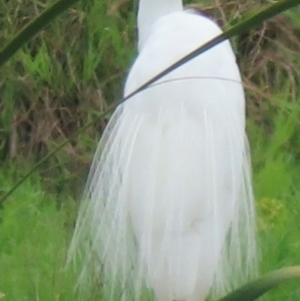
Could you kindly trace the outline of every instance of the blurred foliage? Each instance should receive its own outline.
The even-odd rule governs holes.
[[[66,250],[68,245],[70,231],[65,230],[72,229],[75,213],[75,204],[69,196],[60,196],[65,198],[63,203],[57,201],[54,195],[44,193],[40,181],[40,177],[35,176],[19,188],[9,202],[4,204],[0,211],[0,286],[5,296],[4,300],[10,301],[15,300],[69,300],[73,299],[73,292],[76,281],[75,275],[69,270],[64,270]],[[20,173],[17,169],[12,166],[10,170],[6,172],[2,171],[0,178],[1,187],[11,185],[12,179]]]

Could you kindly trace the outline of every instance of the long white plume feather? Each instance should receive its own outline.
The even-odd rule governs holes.
[[[251,181],[250,156],[245,130],[244,94],[238,69],[229,43],[225,42],[176,70],[156,84],[135,96],[116,109],[98,146],[91,169],[70,250],[70,258],[78,257],[81,264],[79,283],[80,287],[89,287],[97,274],[100,279],[99,290],[103,290],[106,297],[113,300],[139,299],[145,288],[151,288],[160,301],[184,300],[189,301],[204,301],[210,291],[220,295],[251,275],[256,266],[254,204]],[[159,33],[150,37],[131,71],[126,84],[125,94],[130,93],[181,55],[170,53],[170,44],[177,45],[178,34],[173,42],[171,34],[167,43],[162,37],[168,29],[163,20],[157,25]],[[208,19],[205,28],[210,33],[206,35],[192,32],[194,39],[188,46],[184,38],[191,39],[182,29],[182,54],[216,36],[221,31]],[[175,13],[173,17],[179,27],[185,13]],[[205,22],[200,16],[195,16],[196,25],[204,26],[196,22]]]

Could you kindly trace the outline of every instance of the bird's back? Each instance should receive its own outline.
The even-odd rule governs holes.
[[[187,12],[175,12],[161,18],[153,24],[151,33],[133,66],[128,77],[125,90],[125,95],[137,88],[155,75],[200,46],[211,40],[222,32],[216,23],[207,17],[195,13]],[[178,74],[186,74],[190,76],[221,76],[225,74],[227,78],[240,81],[240,77],[238,68],[235,64],[235,58],[229,42],[225,41],[200,56],[197,59],[179,68],[185,69]],[[171,74],[166,77],[175,77],[174,73]]]

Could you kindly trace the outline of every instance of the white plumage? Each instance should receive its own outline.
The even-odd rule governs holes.
[[[107,289],[108,297],[115,300],[139,298],[145,285],[153,290],[159,301],[204,301],[211,290],[220,295],[244,278],[248,278],[255,269],[254,207],[250,176],[249,156],[245,131],[245,99],[239,71],[229,42],[223,42],[174,71],[147,89],[131,98],[116,109],[99,144],[91,169],[71,248],[71,256],[77,253],[81,254],[83,266],[80,282],[84,287],[93,280],[89,276],[93,272],[101,275],[102,289]],[[131,93],[155,75],[198,47],[222,32],[213,21],[191,11],[183,11],[181,2],[177,0],[142,0],[139,9],[139,45],[140,53],[129,74],[125,87],[125,96]]]

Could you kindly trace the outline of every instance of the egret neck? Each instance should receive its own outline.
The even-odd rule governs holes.
[[[138,43],[139,53],[143,47],[151,32],[151,28],[156,21],[160,18],[170,13],[177,11],[182,11],[183,7],[182,0],[139,0],[138,19]]]

